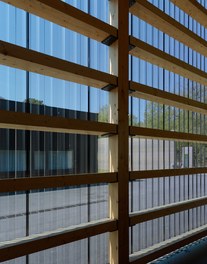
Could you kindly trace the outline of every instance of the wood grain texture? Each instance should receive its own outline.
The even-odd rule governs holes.
[[[202,174],[207,173],[207,168],[203,167],[198,167],[200,168],[190,168],[172,169],[167,169],[155,170],[131,171],[130,174],[130,180],[154,178],[164,177],[175,176],[183,175]]]
[[[118,208],[119,210],[118,200],[119,202],[119,197],[118,182],[109,184],[109,200],[108,204],[109,214],[110,219],[118,219],[119,217]],[[114,172],[118,171],[118,135],[114,135],[109,138],[109,149],[108,147],[109,166],[110,172]],[[118,239],[119,235],[119,231],[118,230],[109,234],[109,264],[118,264],[119,262],[118,257],[119,259],[119,243]],[[118,124],[118,87],[110,91],[109,96],[109,120],[111,123]],[[109,47],[109,72],[114,75],[118,76],[118,40]],[[109,1],[109,20],[111,25],[118,28],[118,0]]]
[[[4,41],[0,41],[0,64],[27,71],[33,72],[44,75],[60,79],[98,88],[102,88],[108,84],[117,85],[117,77],[106,73],[102,72],[83,66],[70,62],[41,53],[18,46]]]
[[[141,138],[159,139],[164,140],[172,140],[184,142],[197,142],[207,144],[207,136],[205,135],[196,134],[186,133],[181,132],[171,131],[156,129],[149,128],[137,127],[131,126],[130,128],[130,132],[131,136],[137,136]]]
[[[197,207],[202,206],[207,204],[207,197],[198,197],[200,198],[189,199],[189,200],[173,203],[166,205],[161,206],[139,211],[138,212],[134,212],[130,214],[130,226],[131,226],[144,222],[152,220],[158,218],[176,213],[187,210]]]
[[[182,109],[207,115],[207,104],[203,103],[181,96],[171,93],[158,89],[138,83],[137,83],[130,81],[130,87],[131,91],[130,96],[135,97],[154,102],[175,107]]]
[[[66,228],[60,228],[56,230],[43,233],[35,235],[31,235],[26,237],[20,238],[10,241],[0,243],[0,262],[16,258],[44,250],[54,247],[62,245],[75,241],[101,234],[107,232],[111,232],[117,230],[117,220],[103,219],[99,220]]]
[[[118,203],[118,212],[119,218],[118,225],[118,229],[119,262],[117,263],[122,263],[127,264],[129,261],[129,145],[129,135],[128,110],[129,76],[128,77],[129,67],[129,59],[128,52],[129,42],[128,33],[129,23],[128,25],[129,17],[129,10],[128,1],[119,1],[118,12],[118,25],[119,30],[118,37],[118,77],[118,190],[119,194]]]
[[[27,178],[4,179],[0,179],[0,192],[13,192],[29,190],[33,190],[49,188],[55,188],[72,186],[76,186],[92,184],[105,183],[117,182],[117,173],[97,173],[95,174],[84,174],[57,176],[46,176]]]
[[[206,28],[207,28],[207,10],[195,0],[169,0],[177,6],[194,19]]]
[[[130,11],[134,15],[145,21],[154,27],[158,29],[182,43],[194,50],[207,57],[207,42],[196,34],[168,15],[152,4],[147,1],[140,0],[136,0],[135,4],[131,6]],[[198,16],[198,11],[203,12],[197,7],[198,3],[193,4],[192,1],[184,1],[176,0],[178,1],[171,1],[176,3],[179,6],[183,6],[188,9],[192,16]],[[203,24],[206,20],[207,22],[207,17],[205,13],[205,20],[202,16],[202,19],[199,16],[199,20],[202,20]],[[192,10],[192,4],[194,7]]]
[[[130,263],[137,264],[145,264],[165,255],[193,242],[206,236],[207,234],[207,225],[203,225],[202,227],[196,228],[185,233],[166,240],[163,242],[154,245],[144,250],[139,251],[134,253],[130,255]]]
[[[110,36],[117,37],[117,29],[114,27],[76,8],[62,1],[58,0],[1,0],[4,2],[26,11],[30,13],[45,19],[66,28],[74,31],[101,42]]]
[[[173,72],[191,80],[195,81],[204,85],[207,85],[207,73],[174,57],[146,43],[131,36],[130,37],[130,44],[134,46],[135,47],[130,50],[130,54],[141,59],[149,62],[169,71]]]
[[[113,124],[97,122],[95,121],[91,121],[75,119],[71,119],[62,117],[48,116],[44,115],[32,114],[18,112],[14,112],[2,110],[0,110],[0,128],[15,129],[23,130],[40,131],[66,133],[81,134],[92,135],[117,134],[117,126]]]

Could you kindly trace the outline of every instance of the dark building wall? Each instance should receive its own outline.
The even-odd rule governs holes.
[[[19,177],[30,176],[52,175],[72,173],[80,173],[97,172],[98,166],[97,161],[98,143],[97,136],[93,136],[58,133],[26,131],[11,130],[5,129],[0,129],[0,154],[2,162],[0,162],[0,174],[1,178],[19,176]],[[45,106],[45,105],[32,104],[9,101],[1,99],[0,102],[0,108],[4,110],[17,111],[23,111],[29,108],[33,114],[37,114],[57,116],[63,116],[67,118],[76,118],[84,120],[88,119],[88,114],[83,112]],[[97,120],[97,115],[95,114],[90,114],[90,120]]]

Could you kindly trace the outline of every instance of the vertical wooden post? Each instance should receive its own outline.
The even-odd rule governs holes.
[[[118,135],[109,137],[109,167],[111,172],[118,172]],[[118,183],[109,184],[109,217],[113,219],[118,219]],[[111,90],[109,97],[109,121],[112,123],[118,124],[118,88]],[[118,264],[118,231],[110,233],[109,242],[109,260],[110,264]],[[111,74],[118,76],[118,41],[117,41],[111,45],[109,49],[109,69]],[[118,0],[113,0],[109,2],[110,6],[110,24],[118,28]]]
[[[129,152],[128,147],[129,135],[128,112],[128,83],[129,83],[128,79],[129,61],[128,62],[129,55],[128,50],[129,52],[128,22],[129,6],[129,1],[119,0],[118,11],[118,78],[118,192],[119,196],[118,203],[118,214],[119,218],[118,229],[118,233],[119,263],[129,263]]]
[[[129,46],[128,35],[128,11],[129,13],[128,1],[116,0],[110,0],[110,24],[118,28],[118,41],[112,45],[111,45],[109,53],[110,69],[110,73],[118,76],[118,88],[111,91],[109,100],[110,104],[110,121],[118,124],[118,136],[116,136],[109,138],[109,143],[110,171],[118,171],[118,183],[110,184],[109,189],[109,212],[110,218],[114,218],[118,219],[118,231],[111,233],[109,239],[110,263],[112,264],[129,263],[129,210],[128,212],[129,196],[128,190],[129,188],[128,147],[128,133],[129,129],[128,124],[128,50]]]

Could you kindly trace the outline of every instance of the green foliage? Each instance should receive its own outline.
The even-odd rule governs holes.
[[[98,121],[101,122],[109,122],[109,109],[108,105],[104,105],[100,110],[100,111],[98,115]],[[138,121],[136,116],[132,115],[130,115],[128,116],[129,120],[129,125],[134,124],[132,125],[136,126],[138,125]]]
[[[200,134],[206,134],[207,130],[207,118],[203,115],[193,112],[177,108],[148,101],[146,104],[144,115],[144,120],[145,126],[149,128],[162,129],[172,131],[183,132],[187,133]],[[201,144],[189,143],[186,142],[182,143],[177,142],[175,145],[175,162],[179,164],[182,154],[182,147],[189,146],[193,146],[193,166],[206,166],[206,162],[204,153],[205,151],[205,145]],[[204,98],[204,93],[201,92],[200,85],[199,87],[194,87],[188,88],[189,98],[199,101],[207,101],[207,98]]]
[[[43,105],[43,101],[42,100],[38,100],[34,98],[28,98],[30,99],[25,99],[25,101],[23,102],[27,103],[41,105]]]
[[[98,121],[101,122],[108,122],[109,120],[109,110],[107,105],[104,105],[100,110],[99,114],[98,115]]]

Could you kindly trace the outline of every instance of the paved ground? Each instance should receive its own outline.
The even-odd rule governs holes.
[[[12,194],[4,196],[0,196],[0,241],[9,240],[26,235],[26,218],[29,218],[29,233],[33,234],[90,221],[107,217],[108,213],[108,201],[107,203],[108,191],[107,186],[97,186],[77,188],[72,188],[64,190],[34,192],[26,196],[26,194]],[[189,176],[177,178],[141,181],[136,182],[129,188],[133,198],[130,202],[130,207],[134,211],[194,197],[205,194],[206,187],[203,175],[199,177]],[[204,207],[192,210],[160,219],[137,225],[130,230],[131,241],[130,246],[134,252],[146,247],[182,233],[190,229],[206,223],[206,209]],[[29,256],[29,263],[36,264],[45,264],[66,263],[77,264],[88,263],[107,264],[107,234],[89,239],[76,242],[71,244],[48,250]],[[21,264],[26,263],[25,257],[8,263],[16,263]],[[26,198],[29,202],[29,214],[26,213]]]

